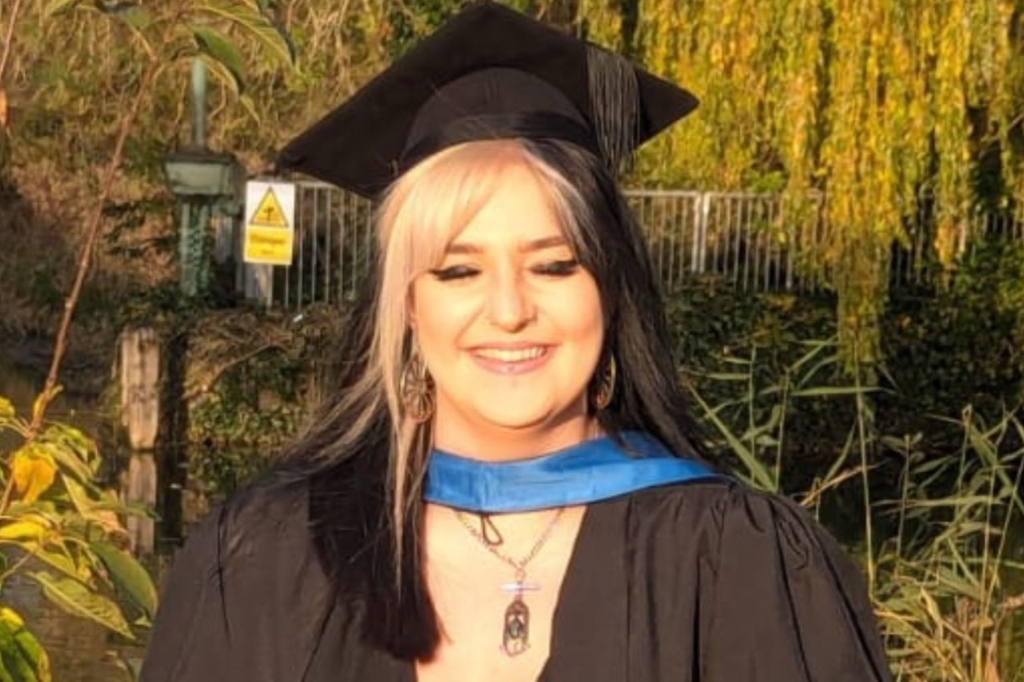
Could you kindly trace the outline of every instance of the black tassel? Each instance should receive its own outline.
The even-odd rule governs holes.
[[[641,133],[639,84],[634,67],[623,57],[594,45],[587,45],[587,61],[592,120],[599,145],[609,166],[613,173],[631,169],[633,165],[633,154],[639,143]]]

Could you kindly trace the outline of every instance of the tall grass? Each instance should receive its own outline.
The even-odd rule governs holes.
[[[1020,490],[1024,474],[1024,414],[1008,410],[990,425],[968,406],[954,418],[934,417],[935,428],[958,433],[959,445],[946,449],[929,449],[923,434],[881,434],[875,426],[873,397],[880,388],[860,382],[841,370],[835,340],[806,342],[804,354],[776,377],[764,378],[755,348],[744,358],[722,358],[723,371],[693,375],[687,385],[712,429],[712,447],[734,464],[735,475],[756,487],[794,496],[817,515],[829,516],[828,509],[859,507],[860,521],[855,528],[834,528],[863,565],[896,680],[910,682],[1024,682],[1024,501]],[[850,414],[849,431],[830,459],[804,489],[786,490],[787,466],[794,467],[794,425],[823,404],[833,414]],[[701,392],[725,396],[713,405]]]

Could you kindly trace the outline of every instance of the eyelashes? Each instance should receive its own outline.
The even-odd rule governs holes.
[[[567,277],[575,273],[579,267],[579,262],[573,259],[546,262],[530,267],[529,271],[538,275],[552,277]],[[474,266],[461,264],[428,270],[428,272],[440,282],[445,282],[468,279],[480,274],[480,269]]]
[[[579,267],[579,263],[574,259],[568,259],[549,262],[541,264],[531,269],[538,274],[559,277],[563,277],[571,275],[575,273]]]
[[[462,279],[467,279],[479,273],[477,269],[470,266],[460,265],[455,265],[447,267],[434,269],[428,271],[439,281],[444,282]]]

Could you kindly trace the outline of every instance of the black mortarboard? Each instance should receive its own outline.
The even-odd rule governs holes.
[[[278,168],[299,171],[368,197],[375,197],[414,163],[452,144],[476,140],[514,137],[563,139],[599,154],[614,171],[642,143],[698,106],[693,94],[637,68],[620,57],[493,2],[477,2],[460,12],[356,93],[350,99],[288,144],[279,156]]]

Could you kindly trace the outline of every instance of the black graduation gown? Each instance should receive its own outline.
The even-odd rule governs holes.
[[[861,575],[834,540],[796,505],[723,479],[649,488],[588,506],[559,596],[548,662],[539,680],[545,682],[871,682],[890,679]],[[363,611],[357,599],[329,599],[330,587],[309,537],[305,493],[256,488],[239,497],[200,525],[178,557],[164,594],[141,677],[142,682],[415,682],[414,667],[366,644],[361,637]]]

